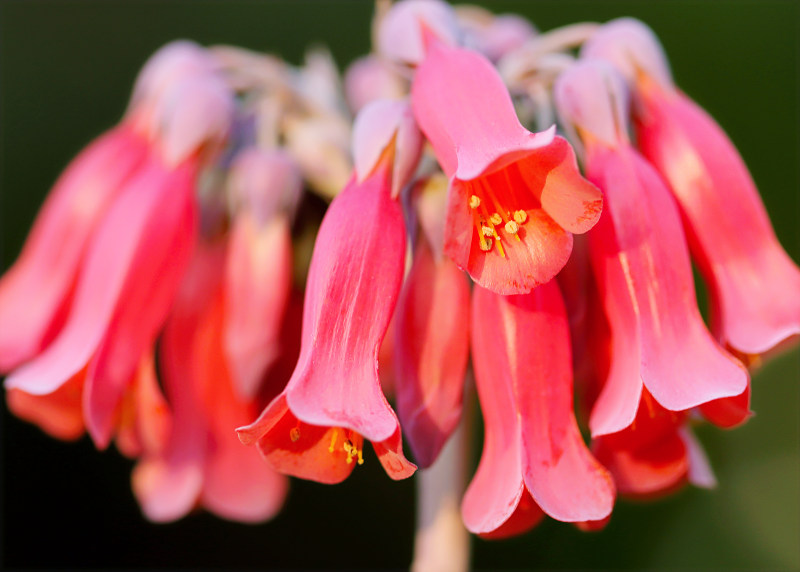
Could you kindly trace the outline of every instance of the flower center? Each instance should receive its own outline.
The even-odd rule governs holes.
[[[491,251],[494,245],[501,257],[505,258],[505,251],[503,247],[503,240],[510,240],[512,236],[519,241],[519,229],[528,221],[528,213],[522,209],[514,209],[510,210],[503,207],[489,183],[479,179],[470,187],[473,192],[469,198],[468,203],[472,216],[473,224],[476,230],[480,245],[480,249],[485,252]]]
[[[340,449],[344,451],[346,455],[346,463],[351,464],[355,458],[360,466],[364,463],[363,456],[363,437],[357,432],[347,429],[334,428],[332,432],[330,445],[328,449],[330,453],[334,453]]]

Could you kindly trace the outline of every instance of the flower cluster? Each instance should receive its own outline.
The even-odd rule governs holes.
[[[664,52],[651,30],[635,19],[576,25],[541,34],[522,19],[431,0],[405,0],[377,11],[373,52],[350,65],[342,86],[327,54],[313,51],[301,69],[242,49],[175,42],[156,53],[142,71],[122,122],[83,151],[57,182],[18,260],[0,282],[0,358],[10,410],[59,438],[73,439],[87,431],[99,449],[111,443],[137,460],[133,489],[150,520],[178,519],[198,504],[226,518],[256,522],[279,511],[291,476],[334,484],[365,462],[365,438],[389,477],[400,480],[435,464],[470,403],[473,376],[485,426],[481,460],[461,502],[462,523],[473,533],[494,539],[523,533],[546,516],[592,530],[609,520],[617,495],[655,497],[685,485],[714,486],[714,476],[691,426],[706,421],[725,428],[742,424],[750,414],[750,367],[800,336],[800,270],[779,245],[751,177],[733,145],[714,121],[674,84]],[[309,227],[299,214],[307,190],[332,201],[319,226],[309,263],[302,254]],[[695,293],[693,260],[710,292],[709,327],[702,318]],[[405,437],[416,465],[402,451]]]

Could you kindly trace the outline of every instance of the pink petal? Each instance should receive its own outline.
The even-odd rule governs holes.
[[[291,220],[294,216],[303,192],[303,180],[297,164],[289,154],[281,150],[268,150],[252,147],[237,153],[229,171],[227,183],[227,190],[235,212],[247,211],[259,225],[265,225],[278,216],[285,216]]]
[[[146,450],[142,461],[135,467],[132,479],[134,492],[147,518],[157,522],[172,521],[185,516],[196,504],[202,489],[207,452],[209,425],[206,416],[202,414],[205,410],[197,374],[205,368],[204,362],[197,360],[196,334],[200,325],[201,313],[211,302],[218,291],[223,263],[224,250],[199,244],[182,281],[160,341],[160,362],[165,393],[172,408],[172,418],[167,442],[161,447]]]
[[[152,178],[150,183],[161,190],[157,202],[143,206],[153,208],[147,214],[148,219],[136,244],[136,252],[126,273],[125,282],[107,330],[87,373],[84,401],[87,429],[99,448],[105,447],[112,434],[115,410],[125,390],[129,386],[143,355],[152,345],[166,318],[192,251],[196,227],[194,196],[195,166],[187,164],[177,170],[164,172]],[[133,204],[131,208],[143,208]]]
[[[683,94],[662,92],[651,82],[639,86],[644,109],[635,126],[643,153],[667,179],[683,213],[692,251],[707,282],[718,313],[715,317],[715,333],[721,341],[746,354],[762,354],[800,332],[800,270],[778,243],[757,190],[739,154],[720,127],[701,109]]]
[[[33,227],[19,258],[0,281],[0,371],[10,371],[42,351],[57,333],[66,315],[74,284],[91,235],[97,227],[104,213],[125,183],[142,164],[146,152],[145,141],[133,132],[128,124],[122,124],[96,140],[76,157],[55,184]]]
[[[160,207],[167,181],[162,167],[151,161],[129,181],[110,207],[93,237],[79,276],[74,299],[66,324],[52,344],[34,360],[20,368],[6,379],[6,388],[18,388],[30,393],[40,395],[52,392],[83,368],[97,350],[109,326],[127,283],[136,279],[129,274],[136,256],[143,256],[138,247],[144,239],[153,215]]]
[[[717,480],[707,456],[700,442],[691,430],[687,427],[684,427],[679,430],[679,434],[687,450],[689,466],[688,471],[688,478],[690,483],[701,488],[712,489],[717,486]]]
[[[293,414],[304,423],[352,429],[373,442],[383,441],[395,433],[399,422],[381,391],[377,370],[377,356],[400,290],[405,253],[405,229],[400,205],[389,197],[390,188],[387,168],[383,168],[360,184],[352,180],[330,206],[318,233],[309,273],[304,309],[302,346],[298,364],[286,390],[286,400]]]
[[[231,367],[231,374],[238,392],[244,398],[252,398],[257,394],[264,375],[280,354],[283,319],[289,299],[292,277],[292,258],[289,222],[285,217],[280,216],[262,225],[248,212],[242,212],[235,218],[230,236],[225,278],[227,308],[224,326],[225,334],[225,351]]]
[[[417,126],[408,103],[404,101],[390,100],[378,100],[367,105],[359,113],[354,122],[352,147],[354,156],[354,166],[358,181],[361,182],[370,175],[387,152],[391,152],[393,166],[392,179],[392,196],[397,197],[400,191],[409,181],[416,170],[421,154],[424,140]]]
[[[647,388],[661,405],[674,411],[684,410],[715,399],[739,394],[745,389],[749,377],[741,364],[719,347],[707,331],[697,308],[690,262],[683,240],[678,212],[661,180],[648,164],[628,146],[607,152],[599,151],[590,153],[588,174],[606,193],[606,214],[590,237],[593,259],[614,336],[626,328],[631,331],[623,336],[635,343],[627,352],[640,352],[640,376]],[[631,397],[632,389],[624,393]]]
[[[475,312],[473,328],[484,330],[493,344],[480,350],[489,354],[491,373],[476,367],[476,378],[489,374],[497,390],[502,380],[509,384],[513,395],[513,408],[500,414],[518,417],[523,449],[523,478],[526,486],[544,512],[557,520],[570,521],[598,520],[607,516],[613,507],[614,489],[609,475],[591,455],[583,442],[573,413],[571,359],[566,313],[556,284],[552,282],[541,286],[524,296],[502,297],[482,289],[475,289]]]
[[[394,4],[380,23],[377,35],[377,51],[388,60],[411,65],[419,64],[424,58],[427,44],[425,33],[438,40],[454,45],[458,38],[458,26],[452,9],[447,3],[440,0],[406,0]]]
[[[555,132],[554,128],[539,134],[531,133],[521,125],[516,115],[508,90],[496,70],[485,57],[473,51],[448,47],[436,43],[430,49],[424,61],[417,69],[412,86],[411,98],[414,114],[420,127],[433,146],[438,160],[447,175],[463,180],[473,179],[490,170],[498,170],[528,155],[531,151],[552,143]]]
[[[424,468],[431,465],[461,419],[464,384],[468,355],[469,327],[468,322],[469,286],[465,276],[445,257],[436,262],[427,242],[421,237],[415,250],[414,261],[396,310],[397,317],[395,334],[396,402],[400,421],[418,464]]]
[[[394,480],[401,480],[410,477],[415,473],[417,466],[407,460],[404,455],[403,451],[400,427],[387,439],[380,442],[373,441],[373,447],[378,458],[387,475]]]
[[[471,533],[485,535],[497,531],[513,517],[524,497],[529,497],[523,482],[523,457],[521,428],[512,386],[507,381],[505,370],[508,364],[503,361],[497,362],[496,348],[499,343],[495,329],[503,326],[496,311],[496,302],[488,292],[476,287],[473,292],[471,339],[472,358],[478,394],[484,421],[484,441],[482,455],[476,472],[466,491],[462,503],[462,516],[466,527]]]
[[[275,515],[282,506],[288,487],[288,480],[264,463],[257,450],[243,446],[236,435],[235,428],[256,415],[256,403],[251,399],[240,399],[236,393],[223,351],[223,337],[224,305],[222,296],[218,294],[212,302],[199,309],[202,317],[195,334],[193,368],[197,391],[201,395],[204,406],[194,414],[207,417],[209,432],[201,502],[207,509],[224,518],[246,522],[263,521]]]

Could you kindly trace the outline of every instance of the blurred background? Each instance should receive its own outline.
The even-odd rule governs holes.
[[[413,533],[414,483],[389,481],[377,462],[368,462],[341,485],[332,487],[295,480],[283,512],[271,522],[256,527],[229,523],[200,512],[172,525],[151,525],[142,518],[129,487],[131,464],[114,450],[97,452],[86,437],[77,443],[60,443],[2,411],[2,566],[14,568],[360,568],[401,569],[410,563]],[[0,266],[4,271],[16,257],[37,210],[54,179],[81,147],[121,118],[136,73],[148,56],[161,45],[176,38],[190,38],[202,44],[228,43],[279,55],[297,65],[309,44],[327,44],[341,69],[370,48],[371,1],[81,1],[7,0],[0,5]],[[800,365],[797,350],[771,361],[753,376],[753,407],[757,415],[744,427],[730,432],[703,426],[698,430],[720,482],[716,491],[689,489],[654,503],[619,502],[609,526],[600,533],[584,534],[565,524],[548,520],[527,535],[508,541],[474,541],[473,567],[481,569],[635,568],[800,569]],[[549,1],[484,1],[491,11],[526,14],[541,31],[576,21],[602,21],[629,15],[646,21],[662,39],[679,85],[717,119],[739,148],[760,189],[780,240],[795,260],[800,259],[798,161],[798,72],[799,4],[791,1]],[[477,434],[475,456],[479,454],[481,434]]]

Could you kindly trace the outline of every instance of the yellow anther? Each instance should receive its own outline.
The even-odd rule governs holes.
[[[297,442],[300,438],[300,432],[299,428],[295,427],[290,430],[289,434],[291,442]]]
[[[496,212],[489,217],[489,222],[496,226],[502,223],[503,219],[501,215]]]
[[[332,453],[335,451],[335,445],[338,434],[338,429],[334,428],[332,434],[331,440],[329,448],[329,452]]]
[[[482,251],[487,252],[491,250],[492,246],[492,242],[484,240],[481,236],[480,248]]]
[[[483,235],[487,237],[493,236],[494,234],[494,229],[488,226],[482,226],[481,230]]]
[[[518,210],[513,213],[513,215],[514,221],[520,225],[525,223],[528,217],[526,211],[522,210]]]
[[[343,448],[347,455],[346,461],[348,464],[352,463],[353,457],[357,455],[357,451],[355,447],[348,438],[343,444]]]
[[[512,234],[516,234],[519,230],[519,226],[515,221],[511,220],[505,224],[504,228],[507,233]]]
[[[479,207],[481,203],[481,202],[480,198],[476,195],[471,195],[470,199],[468,204],[471,209],[475,209]]]
[[[358,459],[357,462],[359,465],[363,465],[364,461],[363,457],[363,453],[362,449],[358,449],[357,452]]]

